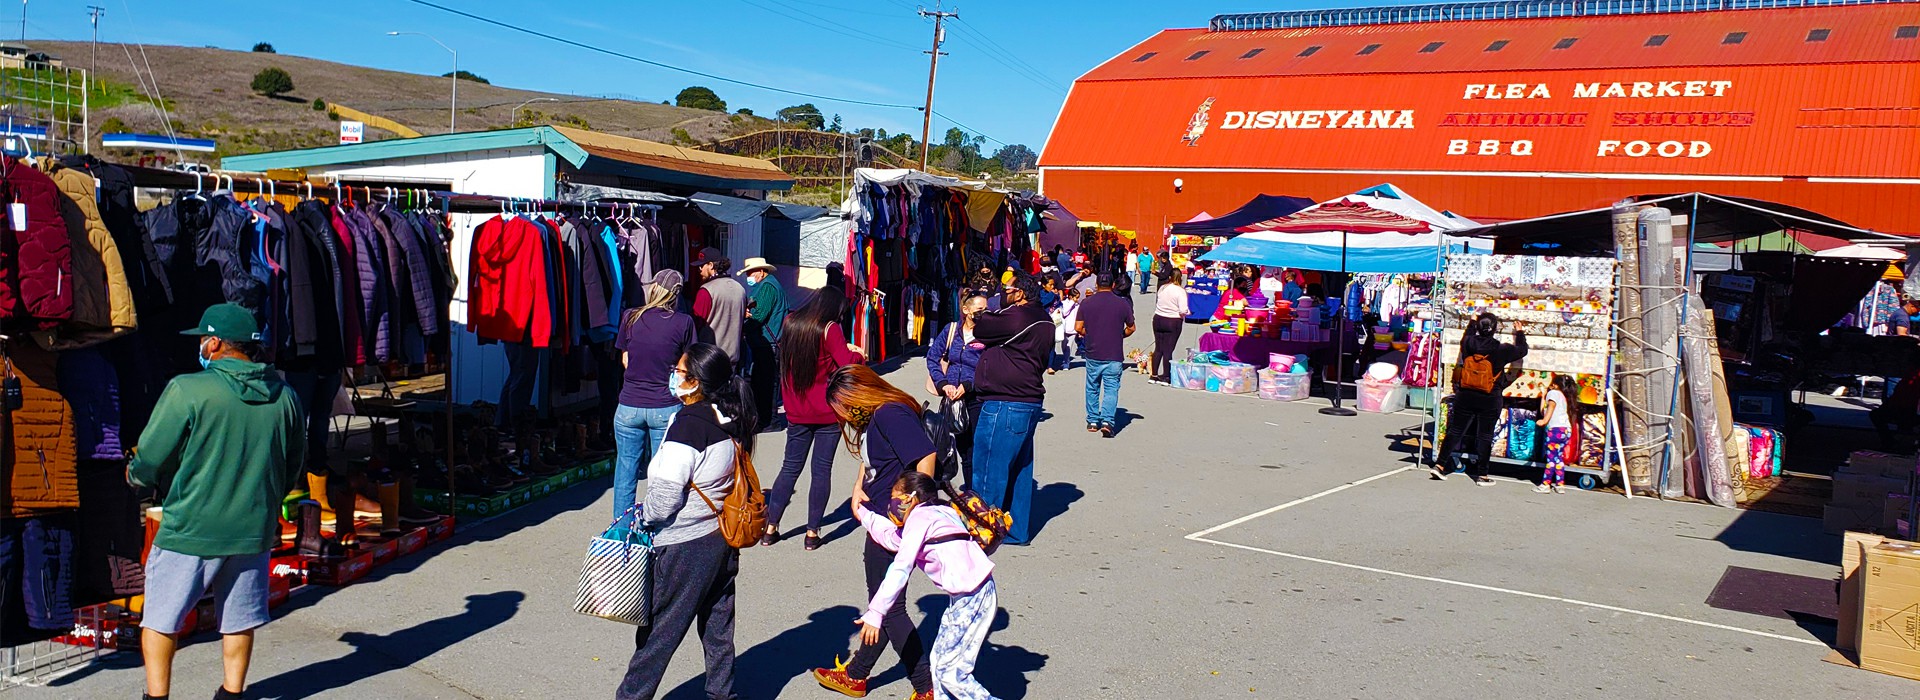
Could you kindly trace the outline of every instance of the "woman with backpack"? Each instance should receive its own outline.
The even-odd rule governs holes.
[[[674,652],[697,620],[706,661],[706,693],[709,698],[733,697],[735,585],[740,554],[721,533],[719,506],[733,492],[739,451],[750,452],[757,429],[751,393],[744,378],[737,377],[725,352],[708,343],[690,345],[671,371],[666,388],[683,406],[670,420],[661,446],[649,466],[649,479],[642,524],[652,537],[650,624],[636,627],[636,650],[615,696],[622,700],[649,700],[654,697]]]
[[[826,401],[827,376],[838,368],[863,362],[862,357],[850,347],[838,321],[845,302],[844,297],[824,290],[786,318],[778,351],[782,375],[781,389],[788,422],[784,462],[768,496],[767,531],[760,544],[767,547],[779,542],[779,523],[796,490],[798,479],[811,451],[812,467],[804,548],[809,551],[819,548],[821,523],[830,497],[834,443],[840,434],[840,421]]]
[[[932,652],[934,673],[941,693],[956,700],[992,700],[992,696],[973,676],[973,668],[997,612],[997,588],[992,574],[993,566],[969,524],[979,520],[975,513],[962,514],[963,500],[942,501],[939,483],[917,472],[905,472],[891,488],[891,514],[884,516],[874,513],[860,496],[855,496],[854,514],[871,536],[897,552],[860,620],[862,643],[878,642],[884,612],[901,599],[912,570],[919,567],[950,599],[940,624]]]
[[[1495,426],[1504,407],[1502,393],[1512,381],[1505,376],[1509,365],[1524,358],[1528,351],[1523,324],[1516,324],[1513,343],[1502,343],[1495,336],[1499,328],[1499,319],[1491,313],[1482,313],[1469,324],[1462,340],[1453,380],[1455,389],[1449,411],[1446,434],[1434,464],[1430,469],[1433,480],[1444,480],[1457,466],[1456,454],[1462,440],[1472,440],[1468,444],[1474,450],[1475,461],[1469,472],[1475,484],[1485,486],[1493,483],[1488,474]]]
[[[967,475],[966,459],[971,453],[973,438],[972,426],[977,422],[981,406],[973,385],[981,348],[977,347],[973,332],[975,315],[985,310],[987,301],[984,296],[972,295],[963,298],[960,308],[961,319],[950,324],[939,334],[934,336],[932,345],[926,353],[930,392],[949,401],[962,403],[967,416],[964,430],[959,431],[955,443],[962,461],[961,472]]]
[[[916,472],[929,478],[935,475],[937,455],[922,421],[922,409],[909,395],[893,386],[863,365],[851,365],[835,370],[827,382],[826,399],[842,420],[845,445],[864,465],[853,496],[855,503],[867,502],[886,509],[892,500],[893,486],[905,472]],[[903,596],[897,596],[877,620],[872,635],[864,637],[848,663],[813,670],[816,680],[824,687],[856,698],[867,694],[867,682],[884,646],[891,642],[915,691],[911,700],[932,700],[933,686],[921,638],[907,613]],[[866,539],[863,558],[869,597],[878,592],[895,555],[881,540],[871,536]]]

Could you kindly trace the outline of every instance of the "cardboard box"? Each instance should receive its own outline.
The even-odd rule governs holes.
[[[382,538],[375,540],[365,541],[359,544],[361,551],[371,555],[372,559],[372,566],[377,567],[391,562],[397,558],[399,550],[398,538]]]
[[[407,556],[415,553],[423,549],[428,541],[429,531],[425,528],[415,528],[406,532],[398,539],[400,556]]]
[[[1876,532],[1889,536],[1899,536],[1899,522],[1905,518],[1909,510],[1911,499],[1908,495],[1890,494],[1885,498],[1881,512],[1880,525]]]
[[[1866,550],[1863,571],[1859,656],[1861,668],[1920,680],[1920,548],[1911,543],[1886,541]]]
[[[1878,476],[1902,479],[1913,473],[1915,468],[1915,457],[1898,455],[1866,450],[1852,452],[1849,459],[1841,472],[1865,476]]]
[[[1823,508],[1823,530],[1829,534],[1840,534],[1853,531],[1862,532],[1878,532],[1881,516],[1880,507],[1853,508],[1830,504]]]
[[[1831,500],[1833,504],[1851,508],[1871,506],[1874,510],[1878,510],[1888,494],[1908,494],[1908,478],[1890,478],[1878,475],[1860,475],[1841,472],[1833,474],[1833,491]]]
[[[1864,578],[1861,569],[1866,550],[1878,545],[1886,539],[1882,536],[1863,532],[1848,532],[1843,536],[1842,575],[1839,587],[1839,613],[1836,646],[1842,650],[1851,652],[1858,649],[1861,613],[1861,585]]]
[[[429,542],[437,542],[451,538],[455,530],[455,518],[451,516],[445,516],[427,527]]]
[[[309,558],[307,566],[309,582],[322,585],[342,586],[364,577],[373,568],[373,554],[369,552],[360,552],[346,558],[332,559]]]

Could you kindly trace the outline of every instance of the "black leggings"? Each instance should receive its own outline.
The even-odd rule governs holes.
[[[1495,428],[1501,409],[1497,407],[1491,409],[1475,408],[1461,409],[1457,400],[1448,415],[1447,431],[1441,445],[1437,459],[1439,464],[1451,467],[1457,463],[1457,454],[1461,447],[1461,440],[1469,440],[1465,446],[1473,452],[1475,459],[1467,471],[1473,478],[1488,476]]]
[[[931,672],[924,651],[923,642],[906,610],[904,590],[883,617],[880,642],[873,645],[862,644],[854,653],[846,669],[849,677],[856,679],[869,678],[884,647],[891,643],[906,669],[911,685],[916,693],[932,692],[933,687]],[[869,600],[883,581],[895,554],[876,544],[871,538],[862,538],[866,541],[863,557]]]
[[[1155,344],[1151,367],[1152,378],[1157,381],[1166,382],[1170,381],[1170,363],[1184,325],[1183,319],[1155,315],[1153,319],[1153,328]]]

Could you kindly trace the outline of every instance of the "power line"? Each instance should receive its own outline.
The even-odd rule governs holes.
[[[537,37],[594,52],[673,71],[742,86],[785,94],[832,102],[887,108],[920,110],[919,106],[835,97],[781,88],[704,72],[652,60],[573,40],[423,0],[408,0],[413,3],[512,31]]]
[[[1045,83],[1063,92],[1065,91],[1065,86],[1043,71],[1021,58],[1018,54],[1007,49],[992,39],[990,34],[961,19],[958,23],[963,31],[976,37],[983,41],[994,50],[1005,56],[1013,63],[1023,68],[1030,74],[1038,78]]]
[[[1065,88],[1033,67],[1009,53],[1003,58],[1000,52],[1005,52],[983,34],[967,25],[961,21],[955,26],[964,30],[959,39],[980,49],[981,54],[1004,66],[1015,74],[1035,84],[1061,94],[1066,92]],[[968,38],[968,34],[993,46],[993,49],[976,43]]]
[[[932,113],[949,122],[963,131],[976,135],[1003,146],[1007,146],[1012,145],[991,136],[981,131],[972,128],[953,119],[945,114],[936,110]]]
[[[910,51],[916,51],[917,47],[870,33],[796,8],[782,9],[767,6],[751,0],[740,0],[742,3],[831,32],[883,46]]]

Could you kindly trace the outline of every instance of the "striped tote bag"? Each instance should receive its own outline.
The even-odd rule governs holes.
[[[651,590],[651,536],[638,528],[641,504],[636,504],[616,520],[605,532],[591,540],[580,574],[574,610],[583,614],[635,625],[649,625]]]

